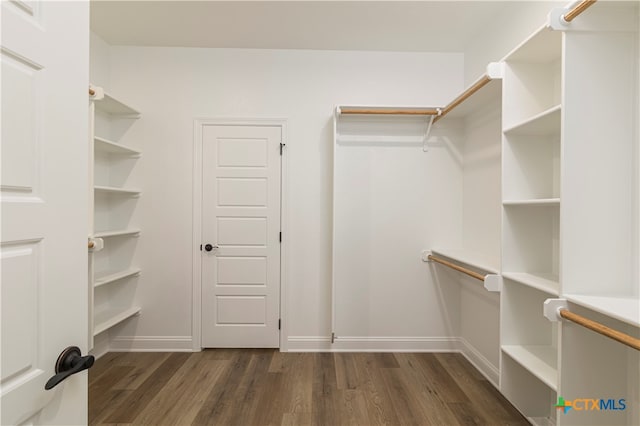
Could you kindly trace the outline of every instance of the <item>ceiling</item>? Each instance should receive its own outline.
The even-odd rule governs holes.
[[[403,51],[460,52],[484,26],[500,24],[498,19],[508,3],[502,1],[257,1],[116,1],[92,0],[91,5],[91,29],[111,45],[237,48]]]

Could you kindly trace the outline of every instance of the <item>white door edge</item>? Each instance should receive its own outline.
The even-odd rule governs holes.
[[[288,274],[288,238],[289,234],[288,223],[288,157],[287,153],[289,145],[288,128],[288,120],[283,118],[256,118],[219,117],[215,118],[194,118],[194,125],[192,193],[193,218],[192,249],[192,348],[193,352],[202,351],[202,281],[201,277],[202,261],[200,248],[202,232],[202,178],[203,174],[202,165],[202,130],[204,126],[214,125],[223,126],[272,126],[281,128],[282,142],[285,146],[283,150],[281,165],[281,204],[280,215],[282,235],[280,263],[280,311],[281,325],[279,341],[279,350],[285,353],[288,349],[288,331],[286,309]]]

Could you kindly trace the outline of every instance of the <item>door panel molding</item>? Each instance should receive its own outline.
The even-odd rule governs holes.
[[[194,119],[193,164],[193,212],[192,257],[192,351],[202,351],[202,260],[200,247],[202,232],[202,206],[203,189],[202,184],[203,172],[202,167],[203,143],[203,127],[208,126],[242,126],[279,127],[281,131],[281,141],[285,146],[289,146],[287,119],[281,118],[250,118],[228,117],[216,117],[212,118],[198,118]],[[287,242],[288,230],[288,162],[287,149],[282,149],[281,168],[280,228],[283,234],[280,249],[280,311],[281,325],[279,343],[280,351],[287,351],[287,333],[286,309],[288,274],[288,246]]]

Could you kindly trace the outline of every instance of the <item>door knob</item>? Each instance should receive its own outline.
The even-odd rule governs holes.
[[[93,355],[81,356],[81,352],[79,348],[74,346],[70,346],[63,350],[56,361],[55,370],[56,374],[49,379],[45,385],[45,390],[49,390],[56,386],[65,379],[72,375],[89,368],[94,364],[95,359]]]
[[[219,248],[218,245],[216,245],[206,244],[204,247],[207,252],[209,252],[215,249],[217,249]]]

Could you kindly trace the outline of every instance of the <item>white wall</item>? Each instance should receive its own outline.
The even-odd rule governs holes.
[[[547,16],[552,8],[566,6],[567,1],[505,1],[503,9],[495,18],[492,25],[485,25],[481,31],[467,46],[464,51],[465,59],[465,84],[469,85],[485,72],[488,63],[499,61],[537,29],[546,23]]]
[[[192,241],[192,206],[193,120],[197,117],[280,117],[289,119],[288,163],[290,172],[288,186],[290,203],[288,215],[289,270],[284,272],[288,281],[287,327],[291,336],[328,336],[330,332],[332,161],[332,111],[336,104],[443,105],[463,88],[463,55],[458,54],[305,51],[112,47],[110,79],[112,92],[142,111],[143,117],[126,136],[132,144],[140,143],[143,153],[138,165],[145,180],[137,219],[143,230],[138,249],[142,275],[139,280],[137,297],[143,309],[141,316],[130,321],[120,332],[121,336],[134,335],[157,348],[186,340],[191,334],[191,313],[192,249],[200,241]],[[390,176],[390,182],[403,191],[412,191],[411,184]],[[435,301],[424,300],[424,309],[429,310]]]
[[[428,143],[428,152],[424,152],[422,142],[427,125],[425,118],[343,117],[338,122],[338,142],[335,155],[335,249],[334,268],[336,292],[336,344],[332,347],[343,349],[417,349],[432,350],[457,349],[456,344],[451,345],[451,337],[459,335],[459,287],[452,282],[448,273],[437,266],[423,263],[420,258],[420,251],[438,246],[459,246],[462,236],[462,165],[460,154],[462,142],[459,126],[443,123],[434,128]]]
[[[102,38],[91,31],[90,36],[90,62],[89,66],[90,76],[90,82],[92,85],[99,86],[108,91],[110,88],[110,56],[111,46],[105,42]]]

